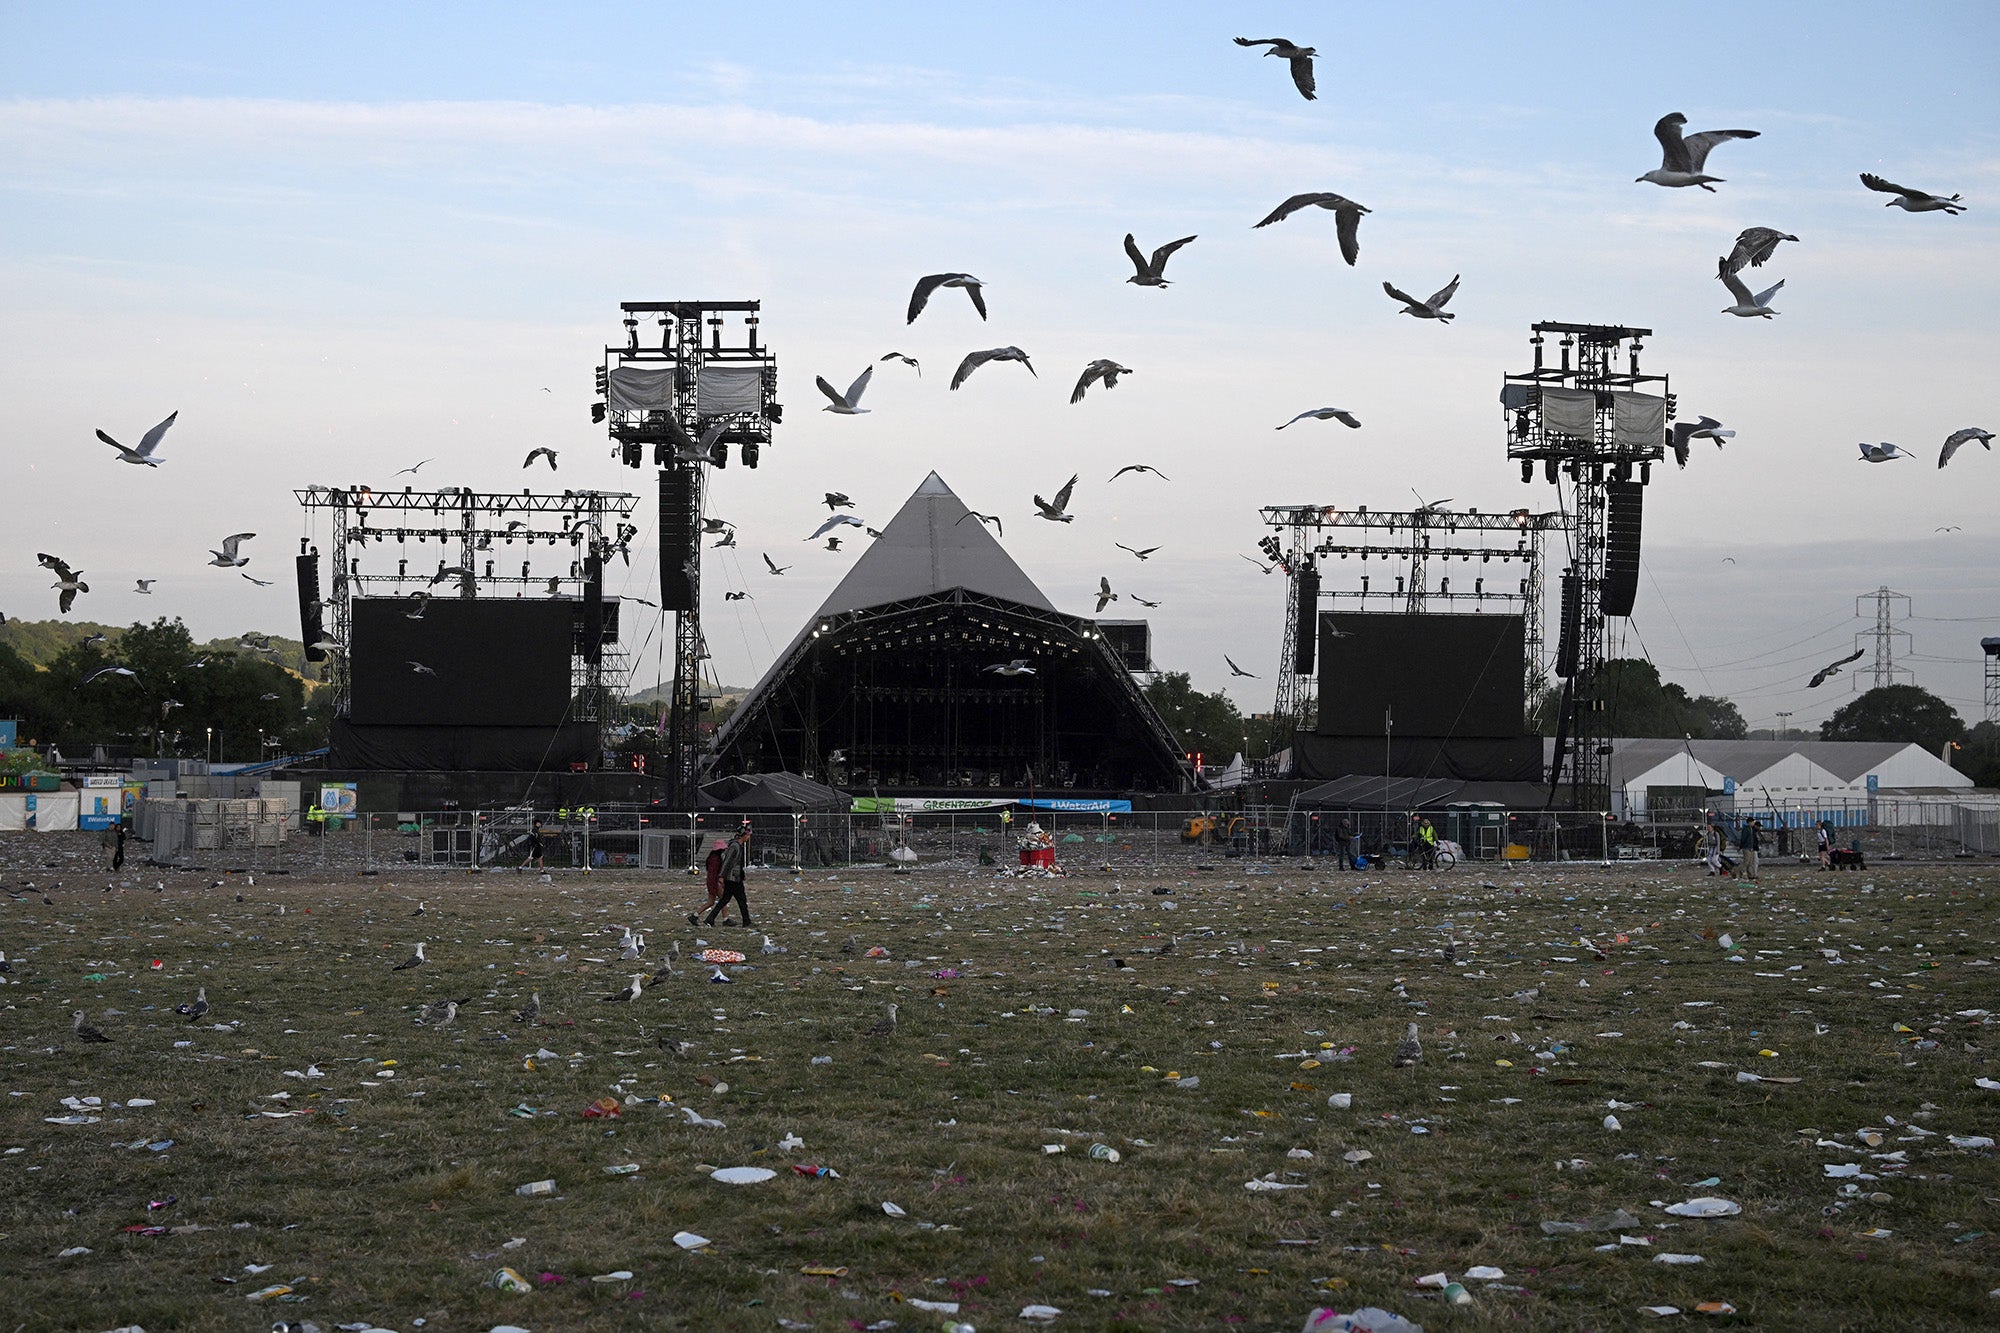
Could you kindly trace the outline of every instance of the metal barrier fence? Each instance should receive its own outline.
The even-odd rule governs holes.
[[[756,864],[807,869],[891,863],[891,853],[905,847],[922,863],[943,861],[1002,868],[1020,865],[1019,845],[1033,824],[1049,836],[1060,864],[1165,874],[1240,858],[1339,857],[1337,830],[1345,823],[1370,861],[1400,865],[1409,854],[1415,816],[1402,812],[1252,806],[1193,818],[1186,812],[1093,813],[1021,810],[903,814],[665,813],[628,808],[463,810],[362,814],[340,827],[292,838],[291,861],[382,870],[411,864],[434,868],[523,869],[538,828],[542,870],[635,869],[687,873],[744,824],[750,828]],[[1812,855],[1819,818],[1834,824],[1837,844],[1874,856],[1921,859],[2000,855],[2000,796],[1953,799],[1890,798],[1839,804],[1796,802],[1719,813],[1726,831],[1754,813],[1763,823],[1766,855]],[[1601,812],[1513,811],[1475,807],[1426,812],[1463,863],[1483,864],[1695,859],[1700,824],[1691,817],[1617,820]],[[164,808],[156,837],[187,854],[225,851],[270,863],[286,856],[284,837],[231,822],[198,824],[183,803],[151,803]]]

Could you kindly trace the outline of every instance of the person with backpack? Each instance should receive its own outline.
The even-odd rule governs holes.
[[[721,894],[711,906],[701,924],[713,927],[718,916],[732,899],[737,904],[740,917],[740,925],[747,929],[752,925],[745,887],[751,829],[743,827],[722,854],[720,869],[722,884]]]
[[[1741,856],[1743,877],[1752,883],[1758,882],[1759,856],[1761,837],[1761,823],[1754,816],[1743,820],[1739,825],[1737,836],[1737,846]]]

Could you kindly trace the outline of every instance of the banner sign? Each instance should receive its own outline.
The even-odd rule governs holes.
[[[327,783],[320,786],[320,808],[324,815],[331,817],[352,818],[356,815],[358,783]]]
[[[851,808],[852,813],[945,813],[1001,810],[1012,806],[1072,813],[1129,813],[1133,809],[1129,800],[1098,800],[1055,798],[942,798],[854,797]]]
[[[94,783],[79,793],[79,805],[78,828],[84,830],[107,830],[120,822],[123,816],[122,794],[115,779],[110,787],[106,788]]]
[[[13,719],[0,719],[0,750],[13,749],[16,745],[18,721]]]

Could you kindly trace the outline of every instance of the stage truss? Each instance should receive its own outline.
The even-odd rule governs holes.
[[[601,569],[611,561],[629,562],[629,546],[638,529],[630,520],[638,499],[630,494],[593,491],[486,493],[466,489],[377,491],[367,486],[312,486],[294,492],[316,531],[322,513],[330,523],[330,576],[323,602],[329,681],[336,716],[348,716],[352,683],[349,655],[353,599],[363,596],[478,599],[483,593],[583,602],[601,593]],[[616,644],[594,654],[577,645],[572,652],[573,720],[604,726],[611,692],[624,689],[631,666]],[[301,538],[301,555],[318,555],[309,538]],[[393,543],[395,553],[367,551]],[[375,568],[375,559],[387,560],[393,567]],[[552,553],[558,572],[548,573]]]
[[[1559,513],[1452,511],[1431,504],[1412,511],[1374,511],[1365,506],[1347,510],[1337,506],[1281,505],[1260,509],[1260,519],[1276,531],[1290,531],[1289,546],[1267,537],[1266,554],[1275,552],[1290,585],[1273,712],[1273,751],[1289,746],[1296,731],[1316,725],[1317,671],[1295,672],[1301,634],[1316,635],[1320,605],[1352,603],[1351,609],[1419,613],[1440,604],[1455,610],[1492,608],[1524,617],[1525,687],[1530,689],[1545,676],[1542,567],[1547,532],[1568,528],[1568,517]],[[1328,586],[1329,572],[1337,567],[1358,586]],[[1301,587],[1313,592],[1311,609],[1306,607]],[[1433,564],[1439,572],[1435,587],[1430,577]]]

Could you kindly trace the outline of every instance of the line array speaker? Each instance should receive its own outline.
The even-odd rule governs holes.
[[[677,612],[695,610],[695,581],[690,571],[696,557],[697,525],[694,498],[694,468],[674,466],[662,469],[659,474],[659,504],[660,600],[662,609]]]
[[[1315,560],[1309,555],[1294,579],[1295,610],[1294,622],[1297,628],[1293,668],[1294,674],[1308,674],[1314,672],[1319,628],[1317,609],[1320,580]]]
[[[1581,608],[1581,580],[1572,569],[1561,576],[1560,624],[1554,672],[1558,677],[1568,679],[1575,676],[1578,667]]]
[[[325,639],[323,627],[323,611],[320,598],[320,583],[317,554],[302,554],[296,557],[296,573],[305,661],[318,663],[327,659],[327,651],[313,646]]]
[[[1638,482],[1607,482],[1606,552],[1605,575],[1601,593],[1601,608],[1606,615],[1628,617],[1634,608],[1638,586],[1644,487]]]
[[[587,662],[595,664],[601,661],[604,635],[605,608],[603,598],[602,562],[594,552],[585,561],[582,655]]]

